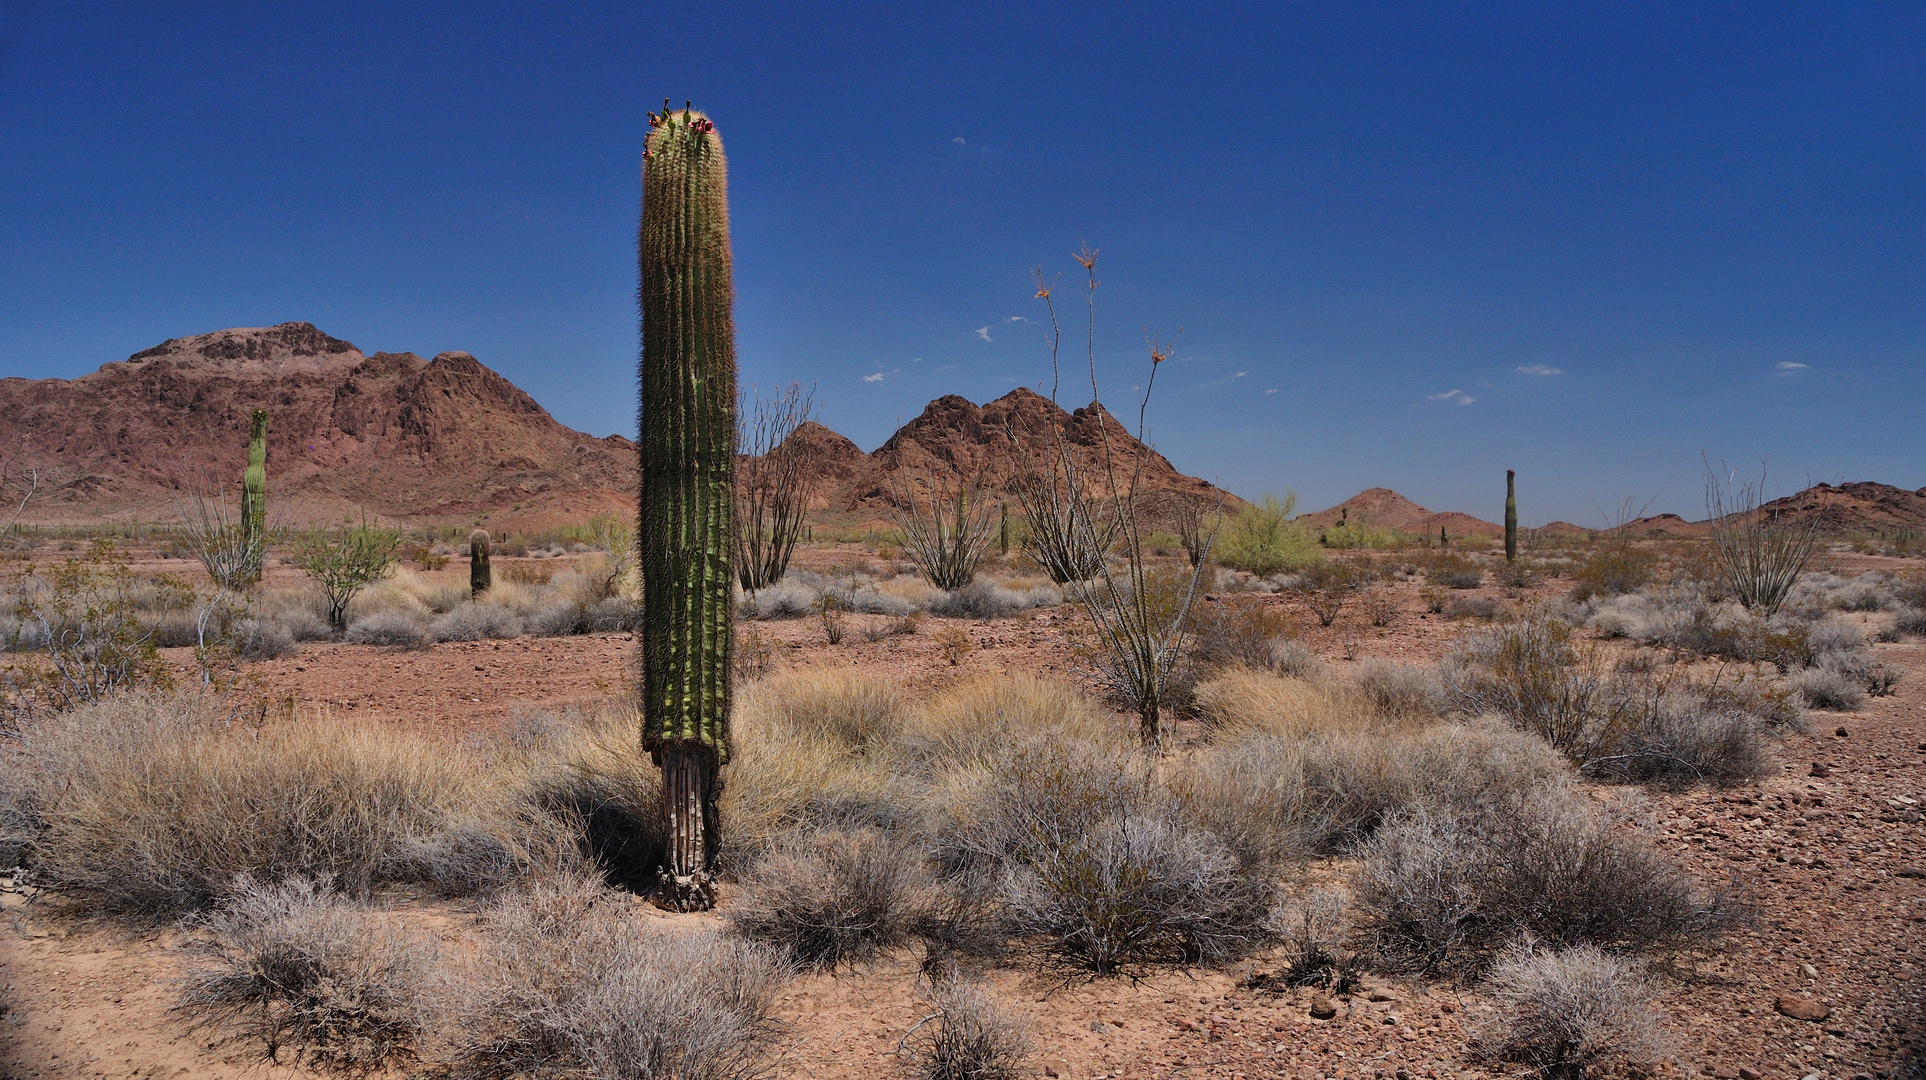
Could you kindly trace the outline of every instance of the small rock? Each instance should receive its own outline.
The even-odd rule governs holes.
[[[1807,998],[1791,994],[1780,994],[1773,1003],[1775,1011],[1790,1018],[1814,1022],[1822,1021],[1830,1016],[1831,1009],[1827,1006]]]
[[[1828,776],[1831,770],[1829,766],[1822,762],[1812,762],[1810,769],[1810,775],[1817,778],[1823,778]]]
[[[1396,994],[1388,990],[1379,988],[1369,992],[1367,1000],[1374,1003],[1393,1002],[1400,1000]]]
[[[1313,997],[1308,1014],[1315,1019],[1327,1020],[1335,1017],[1338,1011],[1336,1004],[1323,994],[1318,994]]]
[[[1926,879],[1926,867],[1914,866],[1907,866],[1899,869],[1896,873],[1900,878]]]
[[[1762,1075],[1756,1070],[1750,1067],[1740,1067],[1738,1071],[1739,1080],[1762,1080]]]
[[[1842,726],[1836,729],[1835,734],[1838,737],[1844,738],[1849,736],[1849,731],[1846,727]]]

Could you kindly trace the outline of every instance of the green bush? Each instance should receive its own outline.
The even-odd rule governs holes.
[[[1593,550],[1572,576],[1574,583],[1572,594],[1574,599],[1585,600],[1597,596],[1621,595],[1636,592],[1652,581],[1658,561],[1657,554],[1623,543],[1611,543]]]
[[[1281,501],[1276,495],[1266,494],[1259,503],[1245,506],[1225,521],[1212,548],[1212,555],[1221,565],[1265,577],[1283,570],[1298,570],[1316,563],[1321,556],[1315,536],[1295,518],[1296,493],[1287,493]]]

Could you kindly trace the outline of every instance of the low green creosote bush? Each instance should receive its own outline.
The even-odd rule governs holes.
[[[1211,549],[1211,557],[1221,565],[1265,577],[1282,571],[1303,569],[1317,562],[1321,556],[1315,534],[1295,519],[1296,494],[1292,492],[1282,498],[1267,493],[1258,503],[1242,507],[1225,520]]]

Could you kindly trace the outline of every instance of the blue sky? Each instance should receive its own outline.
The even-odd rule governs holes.
[[[637,170],[646,109],[691,98],[714,118],[730,152],[740,361],[746,384],[815,383],[824,421],[871,449],[933,396],[957,392],[980,402],[1049,376],[1030,270],[1072,278],[1079,244],[1101,249],[1097,352],[1113,409],[1142,378],[1144,328],[1182,334],[1150,408],[1152,439],[1181,467],[1246,495],[1295,488],[1309,509],[1385,484],[1433,508],[1499,514],[1504,468],[1518,468],[1524,519],[1593,522],[1622,494],[1702,517],[1701,452],[1750,469],[1767,460],[1783,491],[1820,478],[1926,485],[1926,12],[1919,4],[846,5],[822,12],[805,5],[493,4],[0,3],[0,375],[72,377],[171,336],[304,319],[371,351],[467,349],[530,391],[562,421],[598,434],[633,431]]]

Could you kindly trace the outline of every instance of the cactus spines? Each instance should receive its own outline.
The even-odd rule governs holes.
[[[487,530],[477,529],[472,531],[469,542],[471,599],[478,600],[492,588],[491,539]]]
[[[1518,520],[1515,490],[1515,471],[1507,469],[1507,493],[1504,522],[1505,530],[1505,550],[1507,562],[1515,562],[1517,554],[1517,534]]]
[[[251,578],[259,579],[265,561],[265,466],[267,450],[266,443],[269,415],[266,410],[256,409],[252,413],[246,467],[244,471],[241,514],[244,546]]]
[[[732,279],[723,146],[710,120],[688,108],[672,114],[665,105],[662,116],[651,115],[645,146],[639,260],[642,323],[640,429],[639,559],[646,597],[640,638],[642,741],[663,771],[668,844],[653,900],[671,910],[702,910],[714,904],[713,867],[719,844],[716,771],[727,762],[732,630],[732,524],[737,401]]]

